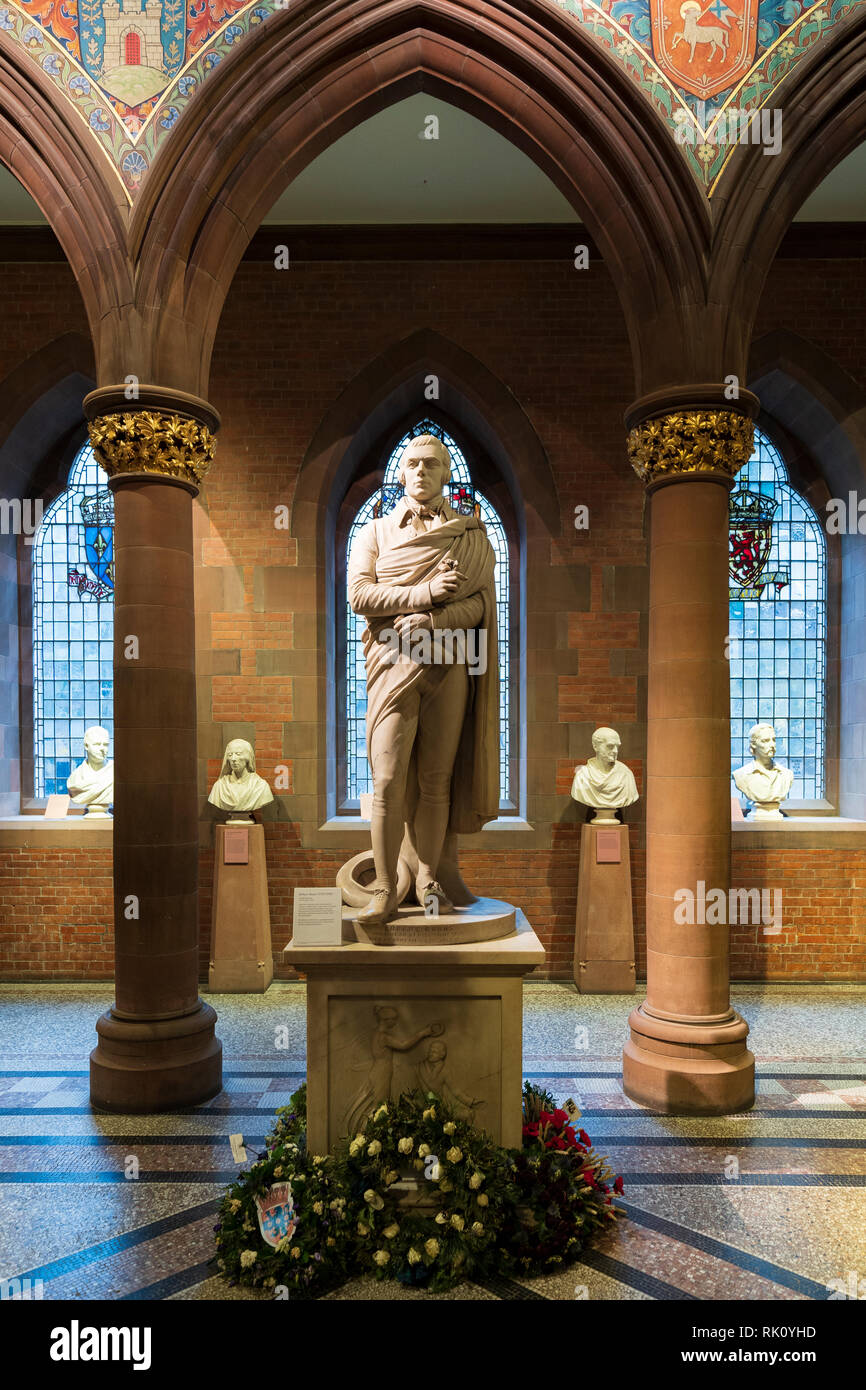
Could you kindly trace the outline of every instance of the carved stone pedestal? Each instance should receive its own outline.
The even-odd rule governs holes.
[[[522,913],[517,912],[517,930],[510,937],[468,944],[379,946],[359,942],[337,946],[286,946],[284,960],[307,975],[307,1089],[308,1145],[314,1153],[332,1152],[338,1139],[361,1128],[368,1114],[381,1103],[417,1087],[438,1092],[459,1112],[506,1146],[519,1146],[521,1139],[522,1043],[522,984],[525,974],[544,963],[544,950]]]
[[[575,937],[574,980],[579,993],[632,993],[635,989],[635,953],[631,895],[629,840],[628,828],[620,824],[590,824],[582,826]]]
[[[219,825],[215,829],[214,881],[209,979],[209,990],[214,993],[265,992],[273,980],[273,968],[266,867],[264,826],[250,822],[249,826]],[[232,850],[232,838],[240,839],[239,852]],[[230,848],[226,852],[227,835]]]

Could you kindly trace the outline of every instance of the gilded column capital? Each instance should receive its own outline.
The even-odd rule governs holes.
[[[207,402],[181,391],[136,383],[132,399],[127,385],[102,387],[86,397],[84,403],[90,440],[98,461],[110,479],[123,475],[152,474],[197,489],[207,472],[214,456],[220,417]]]
[[[162,411],[138,410],[97,416],[88,423],[89,437],[98,461],[110,478],[122,473],[151,473],[165,476],[198,486],[208,471],[215,452],[216,440],[209,428],[197,420]]]
[[[636,425],[629,431],[627,443],[629,462],[646,486],[683,477],[708,474],[721,475],[731,480],[750,458],[754,448],[754,423],[748,414],[728,409],[715,408],[674,411],[649,418]]]

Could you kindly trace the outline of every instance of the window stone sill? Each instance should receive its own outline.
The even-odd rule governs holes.
[[[780,848],[787,837],[795,836],[797,849],[823,848],[856,848],[866,852],[866,821],[832,816],[808,816],[799,815],[778,821],[732,821],[732,834],[737,837],[747,837],[749,847]]]
[[[113,844],[113,821],[112,817],[96,818],[80,815],[50,819],[37,815],[19,815],[0,818],[0,849],[11,848],[68,848],[80,844],[85,845],[89,848],[111,848]]]

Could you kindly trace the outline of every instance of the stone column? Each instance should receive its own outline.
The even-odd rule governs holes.
[[[723,387],[704,387],[640,401],[627,415],[629,458],[648,491],[650,537],[647,792],[647,1000],[630,1015],[631,1036],[624,1049],[623,1084],[628,1097],[663,1113],[729,1113],[754,1103],[754,1058],[745,1045],[749,1027],[729,1005],[729,925],[700,922],[699,884],[728,892],[730,877],[730,713],[728,635],[728,507],[734,476],[751,456],[757,399],[744,391],[735,405],[724,401]],[[695,922],[674,920],[684,915],[683,889],[696,895]]]
[[[91,1102],[100,1109],[131,1113],[163,1110],[204,1101],[221,1090],[221,1045],[214,1035],[216,1012],[199,998],[198,839],[192,501],[213,457],[219,416],[203,401],[169,389],[139,386],[135,402],[127,401],[123,386],[99,389],[84,400],[91,440],[115,498],[115,608],[114,663],[115,784],[114,827],[115,1004],[97,1021],[98,1044],[91,1056]]]

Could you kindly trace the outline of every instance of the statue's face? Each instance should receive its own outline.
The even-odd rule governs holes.
[[[106,762],[109,743],[109,737],[106,731],[100,728],[92,728],[85,733],[84,742],[85,753],[88,761],[93,768],[97,769],[102,767]]]
[[[240,777],[249,767],[249,755],[245,743],[240,742],[229,744],[226,754],[227,760],[235,777]]]
[[[428,1060],[435,1062],[442,1061],[446,1055],[446,1050],[443,1044],[439,1043],[432,1043],[428,1052]]]
[[[406,494],[415,501],[420,503],[429,502],[439,497],[450,474],[450,469],[431,446],[422,446],[415,451],[407,450],[401,461],[401,477]]]
[[[618,739],[610,738],[604,738],[599,741],[596,751],[596,755],[602,763],[608,766],[612,766],[617,760],[620,743]]]
[[[775,730],[767,728],[762,730],[752,737],[752,753],[758,759],[772,760],[775,756],[776,746]]]

